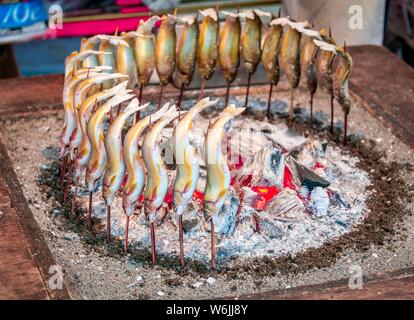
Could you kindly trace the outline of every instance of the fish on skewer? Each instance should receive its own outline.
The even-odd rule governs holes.
[[[245,111],[245,108],[237,108],[233,105],[228,105],[222,112],[212,125],[209,128],[205,140],[205,161],[207,168],[207,180],[204,192],[204,211],[207,222],[210,221],[211,247],[211,268],[216,269],[216,254],[214,234],[214,217],[221,209],[224,203],[227,192],[230,185],[230,171],[227,162],[227,158],[223,155],[221,146],[225,133],[226,128],[228,128],[227,123],[235,117]]]
[[[347,131],[348,115],[350,111],[351,105],[349,93],[349,79],[351,74],[353,63],[352,58],[347,49],[346,45],[345,43],[343,49],[337,49],[338,54],[337,57],[338,61],[335,70],[333,74],[333,92],[335,97],[337,101],[341,106],[344,113],[344,133],[343,144],[346,145],[347,143]]]
[[[334,98],[332,82],[332,66],[336,53],[336,44],[334,40],[331,36],[329,31],[323,29],[319,32],[323,41],[316,40],[315,38],[314,43],[318,45],[319,49],[318,54],[316,60],[316,68],[318,79],[318,83],[319,87],[325,88],[330,95],[331,107],[331,128],[330,126],[331,133],[333,133],[334,125]]]
[[[123,32],[120,37],[125,41],[118,44],[116,48],[117,48],[116,61],[116,67],[118,72],[128,75],[128,89],[133,89],[137,85],[138,81],[137,66],[136,67],[134,48],[134,38],[133,34]]]
[[[194,73],[196,60],[198,39],[199,35],[199,31],[198,16],[185,16],[179,19],[184,23],[182,32],[177,44],[176,61],[177,70],[176,71],[176,77],[175,77],[179,84],[180,88],[180,92],[177,105],[179,111],[181,111],[181,104],[184,88],[184,87],[189,85],[192,79]]]
[[[124,139],[123,151],[126,168],[126,174],[127,178],[122,191],[123,196],[123,200],[122,204],[124,213],[127,217],[125,235],[125,251],[128,251],[128,240],[129,218],[132,214],[133,215],[145,185],[145,175],[146,175],[144,162],[138,150],[138,141],[146,128],[153,122],[158,121],[166,112],[169,108],[169,103],[166,103],[164,106],[154,113],[140,120],[131,127],[127,133]]]
[[[194,148],[190,143],[189,134],[192,127],[192,122],[195,116],[208,107],[212,106],[217,104],[218,100],[211,101],[209,98],[204,98],[191,108],[177,124],[174,129],[172,143],[175,160],[177,167],[177,172],[174,184],[174,194],[173,199],[174,207],[178,216],[179,222],[180,259],[181,265],[184,266],[184,256],[182,216],[196,188],[199,175],[199,164],[195,154]]]
[[[161,19],[161,24],[156,38],[155,57],[155,66],[159,79],[161,88],[158,105],[158,108],[160,108],[162,100],[163,92],[163,87],[167,85],[172,78],[176,63],[176,32],[175,27],[176,23],[176,19],[175,15],[164,15]]]
[[[76,119],[77,115],[76,110],[74,106],[74,92],[78,84],[86,79],[91,76],[102,70],[94,67],[94,69],[90,69],[86,72],[82,68],[74,74],[74,76],[67,79],[64,84],[63,95],[63,105],[65,113],[64,124],[60,140],[61,148],[61,156],[62,160],[61,171],[61,184],[63,185],[67,159],[69,155],[69,148],[72,135],[75,131],[77,122]],[[67,184],[64,193],[64,200],[65,202],[68,192],[67,188],[70,186]],[[69,179],[71,175],[72,162],[69,161]]]
[[[139,94],[138,98],[141,104],[142,102],[142,96],[143,88],[147,86],[153,73],[155,66],[155,37],[152,30],[155,24],[160,20],[160,16],[153,16],[145,21],[140,19],[139,25],[136,32],[129,32],[135,36],[134,48],[135,54],[135,60],[137,68],[138,79],[139,89]],[[140,112],[137,112],[135,121],[138,121],[140,116]]]
[[[286,18],[280,18],[275,20],[274,19],[274,23],[282,24],[287,28],[283,35],[280,50],[279,57],[279,61],[281,69],[286,75],[290,84],[291,88],[290,115],[291,120],[293,116],[293,108],[294,92],[299,84],[300,78],[300,53],[301,31],[304,28],[308,26],[308,22],[293,22]]]
[[[89,193],[89,197],[90,203],[89,202],[90,214],[92,207],[92,195],[96,185],[96,183],[102,176],[106,167],[107,161],[107,156],[104,143],[103,122],[106,114],[110,112],[113,107],[131,99],[136,96],[124,91],[119,91],[119,92],[96,110],[96,112],[91,115],[87,127],[87,132],[88,138],[91,144],[91,153],[87,164],[86,177],[86,182]]]
[[[109,99],[115,95],[119,92],[130,92],[126,88],[128,83],[126,80],[118,85],[112,88],[101,91],[87,98],[82,104],[79,110],[78,117],[78,125],[81,129],[82,133],[82,140],[79,146],[76,154],[75,167],[75,177],[76,181],[81,177],[82,171],[88,163],[91,153],[92,148],[87,132],[87,121],[92,110],[95,107],[99,104]],[[91,217],[91,213],[89,210],[88,215],[88,222],[90,227],[92,224]],[[76,191],[75,194],[76,197]]]
[[[220,24],[218,16],[218,11],[211,8],[199,11],[202,16],[203,16],[203,20],[200,27],[200,31],[198,44],[197,51],[197,63],[199,72],[202,79],[201,93],[200,96],[202,97],[207,80],[209,80],[213,74],[216,66],[218,54],[218,50],[219,28]]]
[[[81,69],[82,69],[82,62],[90,56],[93,55],[110,55],[111,53],[93,50],[87,50],[85,51],[79,52],[75,51],[66,57],[65,62],[65,72],[64,79],[65,83],[71,78]],[[83,70],[88,70],[91,68],[87,68]],[[96,67],[95,69],[99,68],[100,67]]]
[[[313,107],[314,95],[317,89],[317,77],[315,64],[319,48],[313,41],[315,39],[321,40],[319,32],[311,29],[303,29],[302,33],[301,42],[300,64],[301,72],[301,76],[309,92],[310,96],[310,120],[312,124],[313,118]]]
[[[268,16],[270,19],[271,17],[270,13],[267,13],[260,10],[247,10],[239,15],[246,18],[245,26],[241,38],[241,55],[244,61],[244,65],[248,72],[248,79],[246,93],[245,104],[245,108],[247,108],[248,103],[251,78],[252,74],[254,74],[260,61],[261,54],[262,26],[261,16]]]
[[[108,81],[112,81],[112,79],[122,79],[126,76],[118,73],[116,74],[98,73],[82,81],[77,87],[75,91],[74,100],[74,109],[76,116],[77,125],[72,135],[70,140],[69,151],[69,155],[71,163],[74,163],[76,159],[77,148],[78,148],[82,140],[82,130],[80,126],[79,119],[79,110],[82,103],[87,97],[89,95],[94,93],[94,90],[97,90],[100,85]],[[75,189],[74,194],[72,200],[72,214],[74,211],[76,201],[77,189],[79,179],[75,175]],[[68,179],[67,184],[65,191],[69,189],[70,179]]]
[[[280,75],[280,71],[278,58],[283,31],[283,26],[280,24],[275,24],[272,20],[268,31],[265,36],[262,48],[261,62],[267,74],[268,78],[270,82],[270,86],[267,109],[267,118],[270,118],[270,110],[273,87],[277,85],[279,81]],[[279,11],[278,18],[280,18],[280,9]]]
[[[115,73],[111,74],[105,73],[99,73],[101,74],[96,74],[82,81],[76,88],[74,96],[74,109],[77,115],[77,125],[71,137],[70,146],[69,145],[70,153],[70,157],[72,161],[75,160],[76,151],[80,144],[82,140],[82,130],[80,126],[79,111],[82,104],[86,99],[90,95],[100,88],[99,87],[107,82],[112,82],[112,80],[118,80],[127,78],[127,76],[120,73]]]
[[[136,112],[145,109],[150,104],[140,105],[138,99],[134,98],[129,104],[114,120],[108,129],[104,142],[107,156],[107,163],[103,181],[103,189],[102,193],[107,209],[107,240],[109,243],[111,239],[110,216],[110,210],[117,192],[120,188],[125,174],[125,164],[123,155],[122,140],[122,131],[128,118]]]
[[[155,232],[155,228],[154,223],[156,219],[156,214],[161,207],[168,190],[169,181],[166,167],[163,161],[160,153],[158,140],[162,130],[167,125],[172,121],[179,116],[179,112],[174,105],[155,123],[145,137],[142,146],[142,153],[147,175],[147,181],[144,193],[145,201],[144,205],[145,213],[149,221],[151,230],[152,257],[153,265],[156,266],[156,255]]]
[[[220,32],[220,36],[218,50],[218,60],[220,67],[224,74],[224,77],[227,83],[227,88],[226,92],[225,105],[227,105],[229,97],[230,86],[236,77],[240,63],[240,45],[241,27],[239,15],[238,13],[222,12],[227,16],[223,27]]]
[[[97,55],[98,61],[100,66],[107,66],[112,69],[107,73],[113,73],[117,72],[116,60],[116,56],[117,46],[124,45],[128,46],[127,42],[120,37],[112,36],[107,36],[101,40],[99,44],[98,50],[107,54],[101,54]],[[108,89],[114,86],[115,82],[106,81],[108,82],[103,83],[102,86],[103,89]]]
[[[85,37],[81,39],[80,48],[80,52],[93,50],[97,50],[101,41],[107,38],[107,36],[105,35],[96,35],[89,38]],[[99,65],[98,56],[99,55],[90,55],[85,59],[83,60],[82,65],[83,68],[93,68]]]

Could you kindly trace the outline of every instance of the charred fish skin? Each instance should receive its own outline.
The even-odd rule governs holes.
[[[122,138],[122,129],[124,128],[127,118],[136,112],[144,109],[150,104],[140,105],[138,99],[134,98],[130,103],[114,120],[110,126],[105,137],[105,147],[108,161],[107,164],[103,182],[103,190],[102,194],[107,206],[111,206],[114,200],[116,193],[120,188],[125,174],[125,164],[123,155]]]
[[[162,159],[158,145],[158,139],[164,127],[180,114],[174,105],[167,111],[161,119],[157,121],[146,135],[143,142],[142,149],[142,153],[147,175],[147,181],[144,193],[145,199],[145,213],[151,223],[155,221],[157,210],[162,206],[169,184],[167,170],[165,165]]]
[[[213,215],[218,213],[223,205],[230,183],[230,171],[228,166],[226,157],[223,154],[221,146],[222,139],[224,138],[226,124],[235,117],[244,112],[245,108],[237,108],[233,105],[229,105],[222,112],[214,123],[208,130],[205,140],[205,160],[207,168],[207,181],[204,193],[204,205],[205,217],[207,221],[211,219]]]
[[[164,104],[158,111],[142,119],[129,129],[124,139],[124,149],[123,149],[127,175],[127,179],[123,191],[123,209],[125,214],[129,216],[133,214],[140,196],[144,188],[146,171],[144,162],[139,152],[138,142],[144,131],[151,123],[159,120],[166,112],[169,108],[169,103]]]
[[[203,15],[203,20],[200,27],[200,32],[197,53],[197,63],[200,74],[202,78],[206,80],[210,79],[214,72],[216,66],[218,54],[219,23],[218,14],[214,9],[201,10],[199,14]]]
[[[78,117],[78,125],[81,130],[82,139],[78,149],[75,162],[75,177],[80,177],[83,168],[86,166],[90,156],[91,150],[91,144],[88,137],[87,132],[87,121],[92,110],[92,108],[112,97],[119,92],[128,92],[126,89],[127,85],[127,81],[125,81],[110,89],[106,89],[95,94],[87,98],[82,104],[79,110]]]
[[[318,82],[321,86],[325,88],[330,92],[332,91],[332,64],[335,57],[335,52],[329,50],[325,50],[319,49],[318,54],[316,60],[316,69],[318,78]],[[320,34],[324,42],[335,46],[336,44],[334,40],[330,37],[327,30],[321,29]]]
[[[104,142],[103,122],[106,114],[110,112],[111,108],[135,97],[134,95],[123,92],[124,93],[119,93],[109,100],[103,105],[97,109],[95,113],[93,113],[89,120],[87,128],[87,134],[92,147],[90,157],[87,165],[86,178],[86,182],[89,192],[93,192],[96,181],[100,179],[106,167],[107,157]]]
[[[218,100],[211,101],[208,97],[201,100],[187,112],[175,127],[173,134],[173,149],[177,168],[177,172],[174,184],[174,206],[178,215],[182,215],[195,190],[199,176],[199,165],[194,148],[190,143],[189,132],[192,126],[192,122],[195,116],[208,107],[212,106],[217,104]]]
[[[172,77],[173,73],[175,69],[176,59],[176,32],[175,28],[176,22],[176,18],[171,15],[167,15],[162,17],[160,26],[158,34],[156,38],[155,59],[155,65],[160,82],[161,86],[167,85],[170,81]]]
[[[260,61],[261,53],[261,34],[262,24],[260,16],[256,12],[255,10],[251,10],[243,13],[246,19],[245,29],[244,30],[241,37],[241,53],[244,63],[245,68],[252,74],[255,72]]]
[[[223,27],[220,33],[220,37],[218,51],[218,59],[220,67],[224,74],[227,83],[232,83],[236,77],[240,63],[240,48],[241,26],[240,19],[238,14],[224,12],[226,15],[226,19]]]
[[[342,49],[337,51],[338,55],[337,54],[338,60],[335,71],[333,75],[333,89],[334,95],[336,99],[341,106],[345,114],[347,114],[350,112],[351,104],[349,96],[349,89],[348,85],[353,63],[353,61],[351,56],[346,50]]]
[[[149,82],[155,68],[155,37],[152,31],[154,24],[161,19],[157,16],[153,16],[145,22],[141,20],[136,33],[134,48],[138,75],[138,81],[141,86],[146,86]]]
[[[197,53],[197,49],[199,34],[199,30],[198,17],[190,16],[186,16],[180,19],[185,23],[183,29],[177,45],[177,50],[176,63],[177,69],[181,75],[182,81],[186,87],[191,81],[194,73]]]
[[[291,24],[286,24],[286,30],[282,38],[279,56],[279,60],[280,66],[282,70],[286,75],[292,88],[296,88],[299,84],[300,78],[300,51],[301,33]]]
[[[280,45],[283,33],[283,26],[271,23],[268,31],[266,35],[263,43],[261,59],[262,64],[267,74],[269,80],[272,84],[277,85],[279,81],[280,75],[280,71],[278,57],[280,49]]]
[[[312,41],[316,38],[319,38],[319,33],[313,30],[306,29],[307,33],[302,33],[301,42],[300,64],[302,77],[309,92],[312,96],[316,92],[318,83],[317,74],[315,65],[318,53],[319,47]]]
[[[120,43],[117,47],[117,68],[118,72],[128,75],[129,81],[128,88],[131,89],[135,87],[138,82],[137,67],[135,61],[135,57],[133,45],[134,40],[133,36],[127,33],[123,32],[121,36],[125,43]]]

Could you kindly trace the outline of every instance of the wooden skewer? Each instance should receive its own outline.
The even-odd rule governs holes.
[[[66,202],[70,185],[71,183],[71,177],[72,173],[73,161],[71,160],[69,160],[69,164],[67,180],[64,192],[63,202]]]
[[[124,249],[125,253],[128,253],[128,243],[129,227],[129,222],[130,218],[127,214],[126,218],[125,235],[125,240]]]
[[[93,197],[93,193],[91,190],[89,193],[89,199],[88,216],[88,222],[89,228],[92,228],[92,207]]]
[[[245,101],[245,106],[243,107],[247,108],[249,99],[250,85],[251,81],[251,77],[252,73],[250,72],[248,72],[248,79],[246,92]]]
[[[314,99],[314,95],[313,92],[310,96],[310,122],[313,123],[313,105]]]
[[[71,211],[72,215],[74,214],[76,205],[77,190],[79,181],[79,177],[76,177],[75,181],[75,185],[74,194],[72,200],[72,206]]]
[[[225,107],[228,105],[229,98],[230,88],[230,85],[232,84],[228,83],[227,84],[226,95],[224,108]]]
[[[152,258],[153,266],[156,266],[157,261],[156,252],[156,248],[155,233],[155,229],[154,222],[152,222],[150,223],[151,233],[151,240],[152,254]]]
[[[211,242],[211,269],[216,269],[216,249],[215,242],[214,225],[212,217],[210,222],[211,228],[210,226]]]
[[[180,93],[179,95],[178,102],[177,107],[178,105],[178,111],[181,112],[181,106],[182,100],[184,89],[184,82],[183,82],[180,89]]]
[[[201,84],[200,91],[199,100],[201,100],[204,96],[205,87],[207,82],[208,81],[204,78],[201,79]]]
[[[67,159],[68,155],[67,155],[63,157],[61,163],[60,180],[62,188],[64,183],[64,178],[66,169]]]
[[[183,218],[181,214],[179,217],[179,235],[180,253],[180,263],[183,268],[185,266],[184,249],[183,231]]]
[[[294,102],[295,88],[292,87],[291,92],[290,106],[289,111],[289,117],[292,121],[293,119],[293,112]]]
[[[111,241],[111,206],[107,205],[107,228],[106,237],[107,243],[110,243]]]
[[[273,84],[271,81],[270,86],[268,99],[267,112],[267,117],[269,120],[270,116],[271,100],[272,98]]]
[[[346,146],[347,144],[347,134],[348,118],[348,114],[346,113],[344,113],[344,130],[343,145]]]

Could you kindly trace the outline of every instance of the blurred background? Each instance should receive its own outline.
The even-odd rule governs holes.
[[[153,14],[172,13],[176,7],[179,15],[196,14],[201,9],[218,6],[222,10],[232,11],[256,8],[276,14],[281,7],[282,14],[298,20],[308,19],[317,28],[331,28],[333,35],[340,45],[345,39],[348,45],[383,45],[387,47],[408,63],[414,66],[414,0],[273,0],[205,1],[183,0],[106,0],[102,1],[76,0],[44,1],[40,0],[16,1],[0,1],[0,78],[8,78],[20,76],[28,76],[63,72],[63,60],[71,52],[79,49],[80,39],[84,36],[89,36],[100,33],[113,34],[118,27],[118,31],[128,31],[136,29],[139,20],[144,19]]]

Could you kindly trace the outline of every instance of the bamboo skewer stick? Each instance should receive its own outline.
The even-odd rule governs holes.
[[[129,228],[129,222],[130,218],[127,214],[126,216],[126,220],[125,233],[125,240],[124,249],[125,253],[128,253],[128,244]]]
[[[183,219],[182,215],[179,215],[179,235],[180,253],[180,263],[183,268],[185,266],[184,249],[183,231]]]
[[[155,229],[154,222],[152,222],[150,223],[151,233],[151,240],[152,254],[152,258],[153,266],[156,266],[157,261],[156,252],[156,246],[155,233]]]
[[[106,236],[107,243],[110,243],[111,241],[111,206],[108,205],[107,208],[107,217],[106,221],[107,225]]]
[[[211,225],[210,229],[211,241],[211,269],[214,270],[216,269],[216,248],[214,230],[214,225],[213,220],[211,217],[210,225]]]
[[[89,198],[88,215],[88,224],[89,228],[92,228],[92,213],[93,197],[93,192],[89,192]]]
[[[272,98],[273,84],[271,81],[270,86],[268,98],[267,112],[266,115],[269,120],[270,117],[271,101]]]

